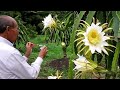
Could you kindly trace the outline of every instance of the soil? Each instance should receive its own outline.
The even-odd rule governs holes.
[[[61,70],[65,68],[68,69],[69,65],[69,58],[60,58],[62,59],[58,59],[52,60],[49,64],[49,66],[57,69],[57,70]]]

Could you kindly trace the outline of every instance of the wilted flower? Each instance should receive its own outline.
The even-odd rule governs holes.
[[[56,27],[56,23],[52,17],[50,13],[45,19],[44,17],[44,21],[42,21],[44,25],[44,29],[48,27],[50,28],[54,27],[52,28]]]

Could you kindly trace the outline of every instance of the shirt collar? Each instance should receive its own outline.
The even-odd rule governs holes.
[[[13,43],[12,43],[6,39],[0,36],[0,42],[6,43],[7,44],[11,46],[13,46]]]

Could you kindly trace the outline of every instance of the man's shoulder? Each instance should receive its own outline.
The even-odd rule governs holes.
[[[4,51],[12,53],[17,52],[19,51],[15,48],[5,43],[1,42],[0,43],[0,51]]]

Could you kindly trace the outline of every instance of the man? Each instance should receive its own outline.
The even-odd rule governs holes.
[[[47,47],[44,46],[40,51],[37,58],[36,59],[33,63],[32,62],[30,66],[27,62],[27,61],[32,51],[32,49],[34,46],[34,44],[30,42],[29,41],[26,45],[26,51],[24,56],[22,56],[22,55],[17,49],[13,47],[13,42],[14,44],[17,39],[19,33],[18,26],[18,25],[15,19],[11,17],[6,15],[2,15],[1,17],[0,15],[0,79],[35,79],[37,78],[40,71],[42,60],[43,62],[43,59],[47,53]]]

